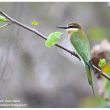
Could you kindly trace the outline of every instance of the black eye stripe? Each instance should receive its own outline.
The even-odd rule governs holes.
[[[79,28],[78,25],[74,25],[72,26],[68,26],[68,28]]]
[[[75,28],[72,26],[68,26],[68,28]]]

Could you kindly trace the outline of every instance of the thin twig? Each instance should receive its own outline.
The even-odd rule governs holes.
[[[100,69],[93,64],[91,60],[89,62],[94,73],[97,73],[96,71],[97,69],[98,73],[98,75],[99,74],[103,76],[107,79],[110,80],[110,77],[106,74]]]
[[[1,14],[8,19],[13,23],[19,25],[20,27],[24,27],[23,28],[28,30],[34,33],[45,40],[47,40],[46,36],[41,33],[35,29],[32,28],[24,24],[23,24],[12,18],[2,11],[0,11],[0,15]],[[76,57],[80,60],[82,60],[80,58],[76,53],[69,50],[58,44],[54,45],[66,51],[72,55]]]
[[[92,64],[93,68],[97,70],[98,71],[100,75],[104,76],[106,79],[110,80],[110,77],[106,74],[100,69],[96,67],[96,66]]]
[[[2,11],[0,11],[0,14],[7,18],[9,20],[13,23],[20,26],[20,27],[24,27],[23,28],[28,30],[34,33],[45,40],[47,40],[46,36],[41,33],[38,31],[24,24],[23,24],[12,18]],[[72,55],[76,57],[80,60],[82,60],[80,58],[76,53],[69,50],[58,44],[54,45],[66,51]],[[110,77],[101,70],[94,65],[92,63],[93,69],[95,69],[100,73],[97,73],[103,76],[107,79],[110,80]]]

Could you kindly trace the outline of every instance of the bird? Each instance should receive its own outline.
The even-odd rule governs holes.
[[[92,71],[91,59],[90,50],[90,44],[88,39],[85,33],[80,24],[75,22],[72,22],[70,23],[66,26],[62,27],[62,26],[57,27],[57,28],[66,29],[69,40],[72,46],[75,50],[77,54],[78,54],[81,59],[81,60],[84,65],[86,72],[88,80],[89,83],[92,88],[93,94],[95,95],[93,84],[92,77],[92,73],[91,75]]]

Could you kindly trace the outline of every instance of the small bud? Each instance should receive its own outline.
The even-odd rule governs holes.
[[[100,59],[98,65],[101,69],[102,68],[106,65],[106,60],[104,59]]]

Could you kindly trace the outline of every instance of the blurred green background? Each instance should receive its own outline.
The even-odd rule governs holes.
[[[0,100],[4,99],[15,100],[15,99],[20,100],[20,103],[25,103],[28,105],[25,107],[81,107],[82,102],[85,98],[94,97],[91,88],[88,83],[84,67],[80,61],[76,58],[68,53],[56,47],[53,47],[49,49],[44,46],[44,40],[30,32],[13,24],[0,30],[0,75],[2,76],[0,80]],[[66,2],[68,3],[62,2],[51,2],[53,3],[45,2],[36,2],[30,3],[18,2],[14,3],[2,2],[0,4],[0,9],[1,9],[13,18],[27,25],[32,27],[31,22],[35,20],[39,22],[39,25],[35,28],[42,33],[47,36],[54,31],[59,31],[63,32],[62,40],[61,40],[60,44],[69,49],[72,50],[65,31],[55,28],[58,26],[64,26],[68,23],[72,21],[80,23],[87,35],[90,41],[91,47],[99,43],[105,38],[109,39],[110,34],[109,30],[110,26],[110,8],[108,7],[108,3],[102,2],[103,3],[97,2],[93,2],[89,3],[85,2],[84,3]],[[96,80],[94,76],[94,84],[97,92]]]

